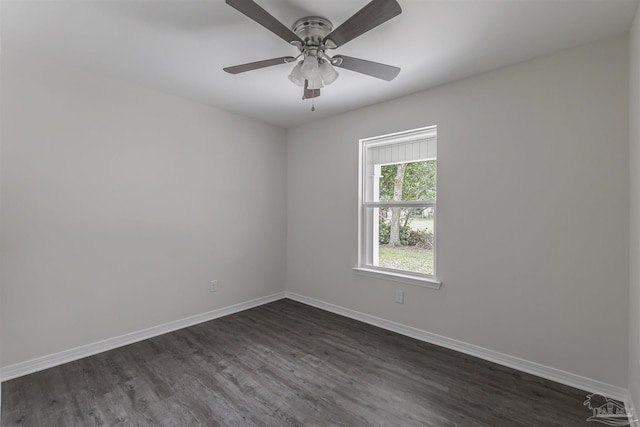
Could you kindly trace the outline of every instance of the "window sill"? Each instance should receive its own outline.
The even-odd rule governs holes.
[[[442,285],[442,282],[434,279],[416,276],[412,275],[379,270],[360,267],[352,268],[357,274],[380,279],[384,279],[416,286],[435,289],[440,289]]]

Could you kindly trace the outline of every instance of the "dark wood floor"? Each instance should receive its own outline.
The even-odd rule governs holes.
[[[585,421],[591,412],[582,405],[587,393],[423,342],[288,300],[276,302],[6,382],[2,386],[2,426],[66,427],[77,426],[358,426],[571,426],[594,425]]]

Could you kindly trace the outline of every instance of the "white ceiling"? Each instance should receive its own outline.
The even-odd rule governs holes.
[[[2,0],[0,6],[2,46],[57,58],[110,75],[285,127],[324,117],[408,94],[448,82],[559,50],[627,33],[639,0],[398,0],[404,10],[401,15],[332,52],[399,66],[403,70],[393,82],[386,82],[343,69],[337,82],[325,88],[316,102],[316,112],[312,113],[310,101],[301,101],[301,89],[288,81],[287,77],[293,65],[287,64],[236,75],[224,73],[222,67],[276,57],[297,54],[297,49],[219,0],[30,0]],[[288,26],[303,16],[318,15],[329,19],[337,26],[366,4],[369,0],[256,0],[258,4]]]

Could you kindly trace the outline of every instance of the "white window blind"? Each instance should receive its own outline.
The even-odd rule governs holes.
[[[437,158],[437,146],[436,129],[425,131],[424,130],[414,131],[410,131],[400,135],[378,137],[369,139],[364,141],[366,162],[367,166],[381,165],[410,162],[430,160]]]

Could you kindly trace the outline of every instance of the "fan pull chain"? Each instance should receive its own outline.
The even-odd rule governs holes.
[[[314,112],[316,111],[315,106],[315,99],[312,99],[312,106],[311,111]]]

